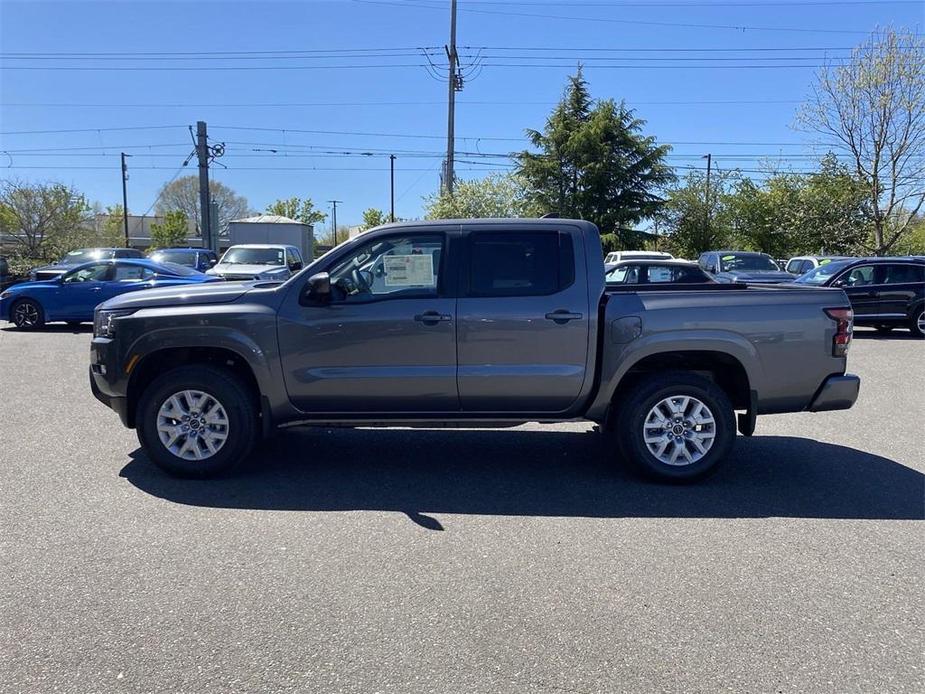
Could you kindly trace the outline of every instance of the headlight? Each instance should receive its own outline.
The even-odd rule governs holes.
[[[116,324],[115,326],[114,319],[132,314],[134,310],[104,310],[102,309],[95,312],[94,321],[94,337],[106,337],[110,338],[114,336]]]

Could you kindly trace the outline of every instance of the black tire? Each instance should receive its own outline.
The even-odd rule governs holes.
[[[709,379],[688,372],[676,371],[650,376],[639,382],[621,403],[616,420],[615,432],[622,457],[640,473],[655,480],[674,483],[687,483],[702,479],[715,472],[726,458],[735,440],[736,425],[733,407],[727,395]],[[644,439],[644,426],[649,414],[658,403],[677,396],[697,398],[712,414],[714,435],[713,442],[702,457],[690,463],[674,465],[661,461],[649,449]]]
[[[140,443],[153,462],[172,476],[202,478],[213,477],[229,471],[248,456],[258,437],[257,410],[253,395],[239,378],[227,370],[205,365],[181,366],[160,376],[147,387],[140,399],[136,413],[136,429]],[[174,395],[185,390],[201,391],[213,397],[224,409],[227,415],[227,438],[214,454],[204,460],[191,460],[180,457],[166,447],[159,435],[157,427],[159,409]]]
[[[42,306],[35,300],[28,298],[24,298],[13,304],[10,309],[10,315],[11,321],[19,330],[33,330],[42,328],[45,323],[45,318]]]
[[[912,334],[917,337],[925,337],[925,329],[922,328],[925,326],[925,305],[916,308],[914,311],[909,323],[909,328]]]

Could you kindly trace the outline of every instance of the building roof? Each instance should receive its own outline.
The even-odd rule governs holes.
[[[294,224],[301,225],[303,223],[284,216],[264,214],[254,216],[240,219],[230,220],[235,223],[260,223],[265,224],[269,223],[278,224]]]

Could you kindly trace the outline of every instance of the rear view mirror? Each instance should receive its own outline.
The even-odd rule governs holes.
[[[321,303],[325,303],[330,299],[331,289],[330,275],[326,272],[320,272],[310,277],[304,286],[300,296],[300,303],[303,305],[316,305]]]

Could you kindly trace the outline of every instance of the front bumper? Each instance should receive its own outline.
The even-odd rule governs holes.
[[[852,407],[856,401],[859,393],[860,383],[860,377],[851,374],[829,376],[823,383],[815,395],[810,405],[807,409],[812,412],[817,412],[848,409]]]
[[[105,337],[95,337],[91,340],[89,375],[91,390],[95,398],[117,413],[124,426],[131,427],[128,409],[128,399],[126,395],[128,380],[118,359],[116,347],[113,340]]]
[[[130,428],[128,413],[127,398],[123,396],[116,396],[105,393],[101,388],[98,381],[101,376],[93,370],[92,364],[89,371],[91,390],[95,398],[117,413],[123,425]]]

